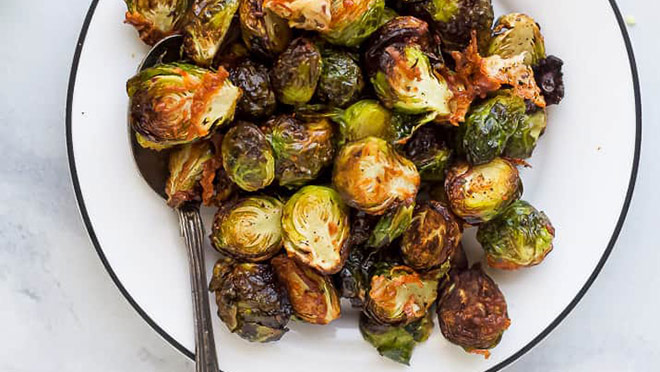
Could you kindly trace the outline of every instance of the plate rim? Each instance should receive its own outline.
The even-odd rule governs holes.
[[[623,37],[629,61],[633,83],[635,104],[636,126],[634,155],[628,187],[624,203],[612,235],[604,252],[592,273],[573,299],[561,313],[539,334],[514,354],[484,372],[493,372],[501,370],[517,360],[537,345],[553,331],[577,305],[597,278],[611,253],[623,226],[630,206],[636,182],[641,154],[642,124],[642,110],[641,93],[638,70],[632,44],[626,25],[619,8],[615,0],[607,0],[611,6]],[[156,323],[140,306],[130,294],[116,274],[106,257],[97,237],[87,211],[81,190],[76,167],[72,138],[72,109],[75,86],[80,58],[88,30],[99,0],[92,0],[88,10],[77,42],[70,72],[67,93],[65,126],[67,154],[70,175],[80,215],[92,243],[104,267],[112,280],[123,296],[148,325],[173,347],[191,360],[195,360],[195,354],[176,340]]]

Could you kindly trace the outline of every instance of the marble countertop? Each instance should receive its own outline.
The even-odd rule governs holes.
[[[0,53],[0,118],[2,158],[0,162],[0,372],[40,372],[193,371],[192,363],[162,340],[139,316],[122,297],[106,273],[88,238],[77,209],[68,171],[64,130],[65,102],[69,71],[78,34],[90,0],[68,0],[64,3],[45,0],[1,0],[0,5],[0,33],[5,37]],[[512,371],[647,371],[660,369],[660,323],[657,316],[660,303],[658,265],[660,258],[657,239],[652,233],[657,229],[660,194],[655,183],[660,180],[660,146],[652,142],[660,137],[660,75],[656,65],[660,55],[657,38],[660,33],[660,3],[649,1],[619,0],[623,15],[633,15],[637,23],[629,29],[635,48],[642,84],[644,131],[641,163],[636,190],[627,220],[612,255],[594,284],[575,310],[543,342],[507,370]]]

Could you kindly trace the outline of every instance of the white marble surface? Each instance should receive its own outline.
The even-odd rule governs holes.
[[[40,372],[193,371],[192,364],[162,340],[133,310],[116,289],[100,263],[80,220],[69,179],[64,134],[65,101],[69,70],[79,31],[90,0],[47,1],[0,0],[0,34],[5,37],[0,53],[0,146],[3,156],[0,162],[0,372]],[[660,4],[649,0],[620,0],[619,4],[624,15],[635,15],[638,24],[629,28],[635,47],[643,87],[644,131],[642,158],[636,191],[628,217],[615,249],[601,274],[580,304],[546,340],[507,370],[512,371],[651,371],[660,369],[659,277],[657,271],[660,256],[656,236],[660,198],[656,184],[660,179],[660,148],[653,141],[660,138],[660,75],[656,66],[660,53],[656,36],[660,34]]]

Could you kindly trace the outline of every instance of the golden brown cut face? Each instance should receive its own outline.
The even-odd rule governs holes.
[[[193,0],[125,0],[127,7],[127,11],[125,15],[125,22],[134,26],[138,32],[141,38],[146,44],[153,45],[163,38],[179,31],[180,27]]]
[[[280,17],[288,20],[290,27],[299,28],[312,31],[322,31],[328,29],[332,18],[331,11],[331,0],[264,0],[263,7],[272,11]]]

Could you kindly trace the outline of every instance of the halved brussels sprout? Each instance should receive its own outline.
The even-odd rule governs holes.
[[[509,327],[511,322],[508,317],[506,300],[496,284],[489,276],[484,273],[478,263],[470,269],[452,276],[451,282],[444,290],[438,303],[438,319],[442,333],[447,340],[462,347],[469,353],[481,354],[488,358],[490,354],[488,350],[494,348],[500,341],[504,332]]]
[[[324,38],[333,44],[350,47],[354,47],[359,45],[381,26],[392,18],[391,12],[385,10],[385,0],[356,0],[352,1],[336,0],[332,0],[331,13],[331,21],[326,29],[321,31]]]
[[[232,127],[226,134],[223,139],[222,146],[222,154],[223,166],[227,173],[228,177],[242,189],[249,192],[256,191],[266,187],[271,184],[275,177],[275,160],[271,146],[265,136],[258,127],[253,124],[245,122],[239,122],[236,126]]]
[[[271,87],[268,69],[263,65],[246,59],[230,69],[230,79],[242,90],[243,94],[237,105],[238,116],[254,120],[268,117],[274,113],[277,105],[275,95]]]
[[[273,58],[285,50],[291,39],[292,33],[286,20],[282,19],[270,10],[263,7],[264,0],[241,0],[239,11],[242,38],[245,44],[251,51],[267,58]]]
[[[420,319],[407,325],[398,325],[384,324],[373,320],[367,315],[363,313],[360,315],[359,328],[363,338],[376,348],[379,354],[397,362],[408,366],[414,349],[417,344],[426,341],[432,333],[434,325],[432,311],[428,311],[426,315]]]
[[[187,202],[200,202],[202,192],[200,183],[206,163],[211,160],[214,156],[210,142],[205,141],[184,145],[176,151],[170,154],[169,161],[169,176],[166,183],[165,191],[168,197],[167,204],[175,209]]]
[[[559,104],[564,97],[565,92],[562,69],[563,61],[559,58],[555,56],[548,56],[547,58],[540,60],[538,64],[533,68],[534,76],[547,105],[554,105]]]
[[[329,277],[323,276],[314,270],[291,259],[284,255],[279,255],[271,261],[279,280],[287,291],[295,316],[309,323],[322,325],[327,324],[341,316],[341,311],[339,298],[338,294]]]
[[[138,32],[141,39],[148,45],[153,45],[165,37],[177,32],[180,28],[183,21],[193,0],[125,0],[127,7],[125,22],[134,26]]]
[[[291,316],[291,308],[285,291],[277,282],[274,272],[270,264],[242,263],[235,262],[229,259],[221,259],[214,265],[213,276],[210,283],[210,291],[215,292],[218,314],[221,319],[230,331],[251,342],[263,342],[278,341],[289,329],[285,327]]]
[[[446,171],[452,158],[452,150],[444,143],[443,136],[438,126],[429,124],[422,127],[417,130],[411,139],[406,145],[405,149],[406,157],[414,163],[420,175],[422,181],[433,182],[439,182],[444,180]]]
[[[366,304],[366,311],[373,319],[383,323],[392,324],[409,324],[422,318],[435,301],[437,296],[438,280],[423,277],[407,266],[399,266],[380,263],[370,281],[370,288],[368,292]]]
[[[539,211],[527,202],[519,200],[512,204],[493,220],[480,225],[477,235],[477,239],[481,244],[486,252],[486,256],[489,266],[507,270],[513,270],[523,267],[529,267],[541,263],[553,247],[553,240],[555,231],[549,219],[544,213]]]
[[[510,58],[525,53],[524,62],[528,65],[536,65],[538,61],[546,57],[544,39],[539,26],[533,18],[527,15],[519,13],[512,13],[500,17],[497,21],[493,31],[494,33],[488,49],[488,55],[498,55],[504,58]]]
[[[284,246],[289,255],[293,257],[324,274],[334,274],[341,269],[348,255],[349,248],[348,244],[350,229],[348,210],[335,190],[328,187],[318,186],[305,186],[293,195],[285,205],[282,218],[282,225],[284,236]]]
[[[222,206],[216,213],[210,238],[213,245],[219,252],[240,260],[255,262],[264,261],[275,255],[282,248],[282,233],[281,222],[283,203],[274,197],[266,196],[251,196]]]
[[[405,232],[401,244],[401,251],[405,264],[416,270],[429,270],[441,267],[445,273],[450,269],[451,264],[450,260],[461,243],[462,231],[458,222],[448,208],[435,201],[429,201],[416,207],[410,226]]]
[[[210,66],[223,41],[231,23],[234,15],[238,9],[239,5],[239,0],[195,0],[183,31],[183,47],[186,54],[197,64],[203,66]]]
[[[398,207],[381,217],[374,228],[370,237],[366,245],[371,248],[381,248],[391,243],[405,232],[410,224],[412,219],[415,204],[414,202],[410,204],[405,204]]]
[[[319,100],[328,104],[334,107],[343,107],[358,99],[364,86],[364,82],[361,69],[357,61],[349,53],[337,50],[327,49],[322,52],[323,66],[316,93]]]
[[[264,0],[263,7],[272,11],[279,16],[289,21],[289,26],[313,31],[317,31],[326,30],[329,26],[332,18],[331,13],[332,0]]]
[[[127,92],[130,99],[129,116],[131,127],[146,141],[167,147],[178,144],[188,143],[211,135],[215,128],[233,120],[236,104],[242,92],[228,80],[228,72],[221,68],[216,72],[187,64],[173,63],[160,65],[142,71],[127,81]]]
[[[520,198],[523,189],[517,168],[510,162],[501,158],[496,158],[490,162],[482,165],[472,166],[465,162],[460,162],[452,166],[449,171],[445,183],[445,187],[450,205],[454,214],[471,224],[477,224],[491,220],[499,214],[512,203]]]
[[[309,40],[303,37],[294,40],[282,54],[280,54],[273,67],[271,74],[271,81],[277,97],[280,102],[291,105],[301,105],[306,103],[311,100],[316,90],[321,73],[323,65],[319,49]]]
[[[276,163],[275,172],[280,186],[297,187],[315,179],[323,169],[331,163],[334,155],[333,136],[333,128],[327,120],[323,119],[317,121],[304,123],[292,116],[286,115],[280,115],[267,122],[263,129],[274,151]]]
[[[510,158],[521,159],[526,159],[531,157],[539,138],[545,130],[547,125],[547,117],[546,110],[538,108],[535,112],[525,114],[519,123],[518,127],[511,136],[508,141],[505,149],[503,155]]]
[[[420,183],[420,178],[414,164],[407,159],[397,153],[395,149],[384,140],[374,137],[368,137],[362,140],[345,145],[336,157],[333,173],[333,184],[346,203],[350,206],[373,215],[381,215],[392,208],[402,204],[411,204],[415,199]]]

